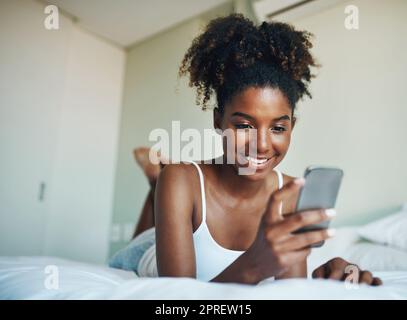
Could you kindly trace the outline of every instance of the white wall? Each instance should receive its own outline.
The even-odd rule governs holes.
[[[299,120],[293,134],[293,142],[288,155],[279,168],[285,172],[298,176],[302,175],[304,168],[309,164],[323,164],[340,166],[344,169],[345,175],[338,200],[337,224],[360,223],[369,220],[383,209],[395,207],[403,202],[407,202],[407,155],[406,140],[407,98],[405,94],[407,67],[405,57],[407,50],[407,0],[356,0],[345,2],[335,7],[292,22],[299,28],[308,30],[315,34],[313,51],[322,65],[318,76],[313,82],[311,88],[314,98],[299,104]],[[359,8],[359,30],[347,30],[344,26],[344,7],[350,4],[355,5]]]
[[[58,143],[56,148],[54,172],[51,184],[50,204],[47,222],[46,248],[45,253],[49,255],[61,255],[83,261],[103,262],[107,255],[108,250],[113,196],[114,176],[116,161],[118,133],[124,64],[124,55],[122,51],[74,27],[71,36],[70,51],[66,66],[66,77],[59,121]]]
[[[44,28],[44,5],[40,2],[19,0],[15,1],[1,1],[0,6],[0,66],[1,144],[2,156],[1,160],[0,255],[45,254],[93,262],[104,262],[108,252],[114,176],[121,105],[121,97],[125,58],[125,52],[80,29],[70,20],[60,14],[60,29],[51,31]],[[42,180],[47,184],[44,203],[37,200],[38,186]]]
[[[71,27],[68,20],[62,18],[60,22],[63,27],[58,32],[45,30],[43,23],[44,16],[43,9],[36,1],[0,1],[0,144],[1,148],[0,169],[0,254],[13,254],[17,251],[21,254],[41,254],[43,250],[43,237],[45,230],[45,212],[46,202],[38,202],[38,189],[41,182],[49,182],[55,141],[55,133],[59,103],[63,90],[67,44]]]

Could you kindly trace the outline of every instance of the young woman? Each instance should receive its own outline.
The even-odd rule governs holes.
[[[137,233],[155,225],[156,232],[156,257],[159,276],[192,277],[207,281],[255,284],[267,278],[307,277],[306,259],[310,252],[311,245],[325,240],[334,234],[332,230],[315,231],[299,234],[293,232],[304,226],[321,222],[334,216],[334,210],[318,210],[294,213],[296,197],[304,181],[283,174],[274,168],[284,159],[289,148],[291,136],[295,123],[294,113],[297,101],[305,95],[311,97],[307,87],[312,78],[311,69],[316,63],[309,50],[312,46],[309,32],[295,30],[292,26],[282,23],[263,23],[258,27],[242,16],[234,14],[229,16],[212,20],[202,34],[194,40],[183,60],[179,75],[190,75],[190,85],[197,88],[200,104],[204,110],[213,93],[216,98],[217,106],[214,112],[214,127],[223,131],[229,129],[235,133],[235,144],[224,143],[223,164],[171,164],[164,167],[159,175],[157,183],[150,193],[148,201],[149,207],[144,209]],[[337,257],[313,271],[313,277],[344,280],[347,274],[345,268],[349,263]],[[372,285],[378,285],[382,282],[368,271],[359,270],[359,281]],[[255,134],[257,144],[255,157],[249,157],[251,129]],[[254,174],[240,175],[239,169],[249,167],[254,170]],[[231,165],[227,161],[232,155],[237,161]],[[145,160],[143,168],[149,168]]]

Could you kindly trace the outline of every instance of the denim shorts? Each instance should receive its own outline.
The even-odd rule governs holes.
[[[155,244],[155,228],[151,228],[144,231],[133,239],[127,246],[117,252],[110,258],[109,262],[109,266],[113,268],[121,269],[129,271],[133,271],[138,275],[138,266],[140,261],[144,254],[149,248]]]

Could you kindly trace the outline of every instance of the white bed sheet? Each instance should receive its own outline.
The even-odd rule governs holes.
[[[125,281],[136,278],[135,273],[111,268],[105,266],[83,263],[52,257],[0,257],[0,299],[100,299],[107,298],[116,287]],[[47,278],[51,274],[46,272],[46,266],[56,266],[58,271],[58,290],[48,289],[46,287]]]
[[[407,299],[407,271],[399,271],[377,272],[376,275],[382,277],[385,286],[377,287],[358,286],[359,288],[349,288],[342,282],[323,280],[309,280],[293,279],[274,282],[266,280],[255,286],[235,284],[228,284],[208,283],[186,278],[138,278],[133,273],[121,271],[101,266],[73,262],[56,258],[8,257],[1,257],[0,262],[0,299]],[[59,289],[46,289],[44,283],[47,275],[44,271],[46,265],[54,265],[59,267]]]
[[[350,288],[343,282],[328,280],[309,280],[295,279],[275,281],[265,281],[256,286],[233,284],[206,283],[191,279],[158,278],[130,280],[123,283],[116,287],[114,291],[110,294],[108,298],[113,299],[197,299],[202,300],[209,299],[259,299],[257,300],[266,299],[274,300],[281,299],[407,299],[407,272],[379,272],[376,274],[382,278],[385,284],[380,287],[369,287],[365,285],[361,285],[357,288]]]
[[[379,287],[369,287],[362,284],[357,288],[347,286],[346,283],[328,280],[294,279],[275,281],[265,280],[256,286],[232,284],[208,283],[188,278],[139,278],[132,272],[114,269],[104,266],[82,263],[51,257],[0,257],[0,299],[165,299],[281,299],[407,299],[407,271],[404,264],[397,265],[397,261],[391,258],[395,255],[394,250],[383,247],[367,250],[375,257],[379,251],[382,257],[376,257],[382,261],[388,261],[392,271],[387,270],[383,264],[372,264],[381,267],[377,270],[369,268],[368,257],[359,255],[366,250],[366,244],[360,244],[355,228],[343,228],[337,232],[336,237],[325,244],[322,248],[314,250],[308,260],[309,273],[319,265],[336,256],[360,258],[360,261],[350,261],[357,264],[361,263],[384,281],[384,285]],[[45,274],[45,267],[50,265],[57,266],[59,275],[59,286],[58,290],[46,288],[45,282],[49,274]],[[362,250],[357,250],[362,245]],[[355,250],[360,254],[355,255]]]

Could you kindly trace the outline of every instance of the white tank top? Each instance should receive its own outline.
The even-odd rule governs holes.
[[[204,183],[204,179],[202,171],[198,164],[191,162],[197,169],[199,174],[200,182],[202,209],[202,221],[197,230],[193,233],[193,237],[196,261],[196,279],[204,281],[209,281],[213,279],[237,259],[244,251],[231,250],[223,247],[216,242],[211,235],[206,222],[206,201]],[[278,188],[281,189],[283,185],[283,177],[280,171],[276,169],[274,169],[278,177]]]

